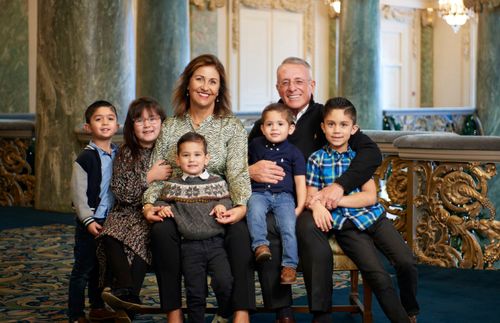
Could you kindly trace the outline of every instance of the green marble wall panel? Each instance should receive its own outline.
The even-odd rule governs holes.
[[[218,41],[217,34],[218,36],[217,23],[217,11],[213,10],[201,10],[191,4],[190,12],[191,57],[193,58],[206,53],[217,55],[218,53]]]
[[[500,42],[499,38],[500,28],[500,6],[490,10],[485,10],[479,14],[478,29],[478,42],[477,83],[477,98],[476,106],[485,131],[485,135],[500,136]],[[500,175],[498,175],[489,182],[489,196],[499,211],[500,205]]]
[[[379,41],[380,21],[379,0],[344,0],[342,4],[342,10],[340,24],[340,94],[353,102],[358,112],[358,123],[362,129],[382,129],[382,117],[380,97],[380,70]]]
[[[150,96],[158,100],[162,107],[171,115],[171,93],[177,79],[180,74],[189,61],[189,20],[188,1],[168,0],[149,0],[147,1],[138,1],[137,18],[137,88],[136,92],[137,96]]]
[[[433,28],[431,24],[427,26],[421,26],[421,68],[420,105],[423,107],[431,107],[434,105],[433,102]]]
[[[0,103],[0,113],[25,113],[29,112],[29,75],[28,32],[28,23],[27,0],[0,0]]]
[[[131,0],[95,1],[38,0],[38,51],[37,55],[36,158],[35,166],[37,179],[35,189],[35,207],[42,210],[71,211],[70,186],[72,162],[81,149],[75,134],[75,127],[80,127],[84,120],[83,114],[88,105],[98,99],[109,100],[119,109],[119,119],[124,120],[128,105],[134,97],[134,65]]]

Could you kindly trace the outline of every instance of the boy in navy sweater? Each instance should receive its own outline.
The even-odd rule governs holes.
[[[92,135],[89,143],[79,155],[74,163],[71,181],[72,200],[77,216],[75,234],[74,263],[69,282],[68,315],[70,322],[88,322],[85,316],[85,289],[88,284],[88,293],[91,309],[89,315],[90,320],[103,320],[113,318],[115,313],[105,309],[105,305],[101,297],[101,290],[99,286],[99,270],[96,255],[96,247],[95,238],[100,232],[106,217],[113,205],[114,199],[110,186],[112,171],[112,163],[117,151],[117,146],[111,143],[112,137],[119,128],[116,109],[112,104],[106,101],[96,101],[85,110],[85,119],[84,130]]]

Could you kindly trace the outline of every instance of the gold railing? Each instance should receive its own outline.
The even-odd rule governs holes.
[[[375,175],[381,193],[379,200],[388,213],[395,216],[395,226],[400,231],[414,251],[419,262],[446,267],[484,269],[493,269],[495,263],[500,260],[500,221],[496,220],[496,210],[494,204],[488,197],[488,183],[496,174],[495,162],[500,162],[500,137],[484,137],[449,135],[441,133],[421,134],[380,131],[366,131],[378,143],[385,157]]]
[[[14,205],[25,206],[29,206],[33,205],[35,178],[31,166],[28,162],[28,150],[34,139],[34,122],[26,120],[0,120],[0,206],[10,206]]]

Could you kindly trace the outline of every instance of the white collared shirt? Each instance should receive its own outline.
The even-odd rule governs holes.
[[[187,178],[192,177],[198,177],[203,180],[207,180],[210,176],[207,170],[205,168],[204,170],[201,174],[197,175],[191,175],[183,172],[182,179],[184,182]]]
[[[309,106],[309,104],[305,106],[301,111],[297,113],[295,123],[297,123],[301,117],[303,115],[304,115],[307,110]]]

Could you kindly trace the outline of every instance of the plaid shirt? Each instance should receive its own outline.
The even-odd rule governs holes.
[[[319,190],[334,183],[335,179],[342,175],[348,168],[356,153],[348,147],[347,152],[339,153],[326,145],[321,149],[313,153],[309,158],[307,164],[306,185],[315,187]],[[333,222],[333,228],[340,230],[347,219],[351,220],[359,230],[363,231],[372,225],[384,212],[384,209],[378,202],[371,206],[359,208],[353,208],[339,207],[331,211]],[[361,190],[359,187],[354,190],[350,193],[360,192]]]

